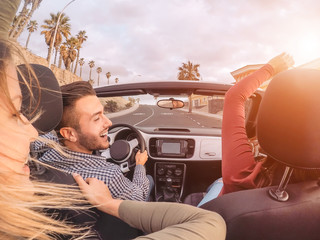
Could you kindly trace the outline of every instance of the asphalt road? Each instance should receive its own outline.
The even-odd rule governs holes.
[[[206,128],[214,128],[221,127],[221,120],[214,117],[210,117],[198,114],[194,112],[190,113],[177,109],[173,110],[161,108],[156,106],[146,105],[140,105],[136,110],[132,112],[125,115],[120,116],[111,118],[111,120],[114,124],[117,123],[126,123],[134,126],[143,127],[157,126],[158,127],[177,127],[181,128],[186,127],[192,127],[197,128],[201,127]]]

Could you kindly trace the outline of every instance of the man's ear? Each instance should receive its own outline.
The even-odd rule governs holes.
[[[70,127],[64,127],[60,129],[60,133],[62,137],[63,136],[64,139],[69,141],[71,142],[75,142],[79,139],[77,139],[77,134],[74,128]]]

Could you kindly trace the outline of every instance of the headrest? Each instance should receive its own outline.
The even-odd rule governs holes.
[[[32,98],[30,97],[30,93],[28,89],[23,80],[22,76],[18,72],[18,76],[23,98],[22,103],[22,110],[25,115],[30,119],[36,116],[39,111],[42,113],[38,119],[34,123],[33,121],[33,126],[42,134],[50,131],[54,129],[59,123],[62,117],[63,111],[62,97],[59,85],[57,80],[53,73],[49,68],[42,65],[34,64],[29,64],[34,71],[38,79],[40,85],[40,89],[36,83],[35,79],[30,79],[28,68],[24,65],[19,65],[18,67],[27,82],[31,84],[34,97]]]
[[[257,125],[257,136],[260,145],[265,152],[274,159],[289,166],[298,168],[311,169],[320,168],[320,70],[310,69],[293,69],[278,74],[273,78],[268,87],[263,98],[258,112]]]

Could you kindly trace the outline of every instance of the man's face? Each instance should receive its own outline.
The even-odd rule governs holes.
[[[78,100],[75,105],[75,112],[79,122],[79,129],[76,129],[77,133],[78,143],[78,147],[81,152],[90,153],[95,150],[99,150],[108,148],[109,144],[107,136],[108,130],[112,123],[103,113],[103,107],[98,98],[93,95],[89,95],[91,96],[86,96]]]

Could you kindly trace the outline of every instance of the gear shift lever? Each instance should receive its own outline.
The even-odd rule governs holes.
[[[172,189],[172,179],[171,178],[167,178],[166,181],[166,188],[168,189]]]
[[[174,188],[172,186],[172,180],[171,178],[167,178],[166,180],[166,184],[164,189],[163,190],[163,195],[164,201],[169,202],[177,202],[176,192]]]

